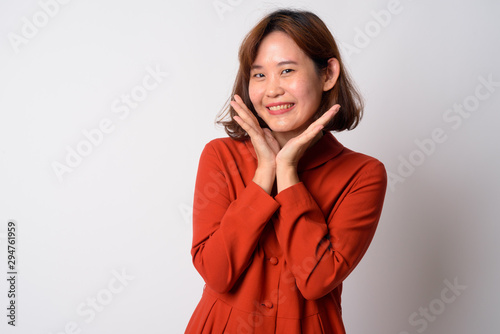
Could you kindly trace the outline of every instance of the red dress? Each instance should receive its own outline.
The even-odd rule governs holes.
[[[241,142],[228,138],[215,139],[206,145],[201,155],[196,182],[193,210],[193,235],[192,256],[194,265],[206,283],[201,299],[190,320],[185,333],[237,334],[242,333],[281,333],[285,334],[308,333],[345,334],[341,312],[342,281],[350,274],[365,253],[373,237],[381,214],[387,183],[386,170],[381,162],[369,156],[352,151],[342,146],[328,131],[304,155],[297,166],[300,182],[276,194],[269,195],[252,180],[257,166],[256,155],[250,140]]]

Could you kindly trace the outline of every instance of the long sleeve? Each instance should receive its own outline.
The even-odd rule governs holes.
[[[220,293],[224,293],[230,290],[243,272],[251,262],[252,256],[262,232],[274,213],[279,208],[279,204],[253,181],[249,181],[245,188],[237,194],[230,191],[236,175],[228,175],[227,166],[232,161],[225,161],[231,159],[219,152],[209,143],[204,149],[200,158],[195,188],[193,211],[193,244],[191,252],[194,265],[207,284],[212,289]]]
[[[306,299],[312,300],[320,298],[330,292],[344,280],[359,262],[366,251],[374,235],[380,217],[386,189],[387,180],[385,168],[381,162],[374,160],[366,165],[332,205],[328,212],[324,212],[325,208],[320,208],[302,181],[280,192],[275,198],[280,205],[278,219],[275,220],[274,225],[279,243],[284,253],[285,260],[288,264],[299,290]],[[321,187],[329,187],[328,181],[322,183]],[[335,180],[335,174],[329,178]]]

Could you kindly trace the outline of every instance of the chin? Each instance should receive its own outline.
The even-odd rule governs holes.
[[[270,124],[268,124],[270,129],[274,132],[285,132],[293,130],[289,125],[285,124],[281,124],[278,122],[273,122]]]
[[[294,132],[297,131],[297,128],[289,126],[281,126],[277,125],[279,126],[270,126],[270,128],[273,132],[280,133]]]

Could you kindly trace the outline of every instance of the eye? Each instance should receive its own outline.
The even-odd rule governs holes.
[[[286,74],[289,73],[290,73],[295,70],[291,69],[286,69],[282,71],[282,73]]]
[[[257,74],[253,74],[252,77],[259,78],[261,78],[265,76],[261,73],[255,73]]]

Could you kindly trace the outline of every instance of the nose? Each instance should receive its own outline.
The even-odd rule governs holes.
[[[277,76],[272,76],[268,79],[266,89],[266,95],[269,97],[276,97],[283,94],[284,90],[281,84],[280,78]]]

